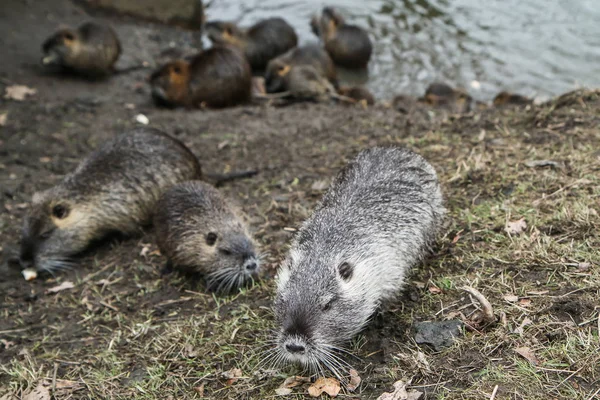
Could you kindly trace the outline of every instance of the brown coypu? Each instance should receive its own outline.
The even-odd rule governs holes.
[[[273,93],[286,91],[285,82],[285,78],[291,69],[297,66],[304,65],[309,65],[316,69],[316,71],[330,81],[336,88],[337,84],[337,76],[335,66],[331,58],[325,50],[320,46],[316,44],[310,44],[303,46],[297,47],[278,57],[270,61],[266,69],[265,78],[266,88],[268,93]]]
[[[351,87],[340,87],[337,92],[342,95],[354,100],[358,103],[365,105],[375,105],[375,99],[373,95],[367,88],[360,86],[353,86]]]
[[[206,277],[209,288],[219,291],[230,291],[241,286],[248,281],[258,277],[259,263],[254,244],[243,221],[215,187],[200,181],[188,181],[176,185],[164,193],[158,201],[153,221],[156,229],[156,239],[161,252],[168,258],[168,267],[177,267],[193,273],[199,273]]]
[[[358,26],[345,23],[345,20],[337,10],[331,7],[324,7],[320,18],[313,18],[311,25],[312,30],[320,37],[324,44],[326,50],[337,65],[349,68],[364,68],[369,64],[373,49],[372,43],[366,31]]]
[[[230,45],[236,47],[242,51],[248,60],[251,67],[254,72],[263,71],[270,60],[286,52],[297,45],[298,39],[294,30],[283,18],[270,18],[260,21],[247,29],[239,28],[234,22],[212,21],[207,23],[204,28],[209,38],[214,45]]]
[[[419,99],[419,102],[434,107],[444,108],[456,113],[465,113],[470,111],[473,100],[471,96],[465,91],[461,89],[456,89],[444,83],[435,82],[427,87],[424,97]]]
[[[528,105],[533,103],[533,100],[524,96],[504,91],[503,91],[496,95],[493,101],[493,105],[496,107],[511,105]]]
[[[237,49],[226,46],[217,46],[197,54],[189,60],[180,59],[165,64],[152,74],[150,78],[153,99],[159,105],[169,106],[204,107],[221,108],[240,104],[250,101],[252,89],[252,76],[250,67],[246,59]]]
[[[73,257],[85,250],[92,242],[116,232],[127,235],[139,232],[142,226],[150,224],[156,202],[164,191],[179,182],[202,177],[200,164],[192,152],[181,142],[155,129],[139,128],[116,136],[99,147],[82,160],[74,171],[66,175],[60,183],[40,193],[34,194],[31,209],[24,221],[21,244],[20,263],[23,268],[35,267],[38,271],[53,271],[73,266]]]
[[[75,29],[67,28],[58,30],[43,43],[42,48],[44,55],[41,62],[45,66],[55,66],[84,76],[93,77],[105,76],[115,72],[114,66],[121,53],[121,45],[115,32],[110,26],[96,22],[86,22]]]

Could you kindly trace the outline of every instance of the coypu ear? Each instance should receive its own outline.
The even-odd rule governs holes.
[[[213,232],[209,232],[206,237],[206,243],[210,246],[214,246],[218,238],[218,236],[217,234]]]
[[[346,262],[344,262],[338,266],[338,271],[341,277],[344,281],[348,281],[352,278],[353,274],[353,269],[354,269],[352,265]]]
[[[289,65],[283,65],[278,68],[277,74],[282,77],[286,76],[290,71],[291,70],[291,66]]]

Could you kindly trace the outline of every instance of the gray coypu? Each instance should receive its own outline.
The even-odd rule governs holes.
[[[406,149],[376,147],[360,152],[357,157],[341,170],[311,216],[304,222],[294,239],[291,248],[278,273],[274,310],[278,328],[276,340],[277,346],[268,357],[300,364],[314,371],[322,371],[324,367],[330,369],[340,380],[347,365],[335,351],[346,351],[341,346],[363,329],[382,301],[394,297],[402,286],[407,273],[427,255],[440,229],[445,212],[440,186],[434,168],[422,157]]]
[[[258,278],[259,262],[254,244],[242,219],[215,187],[200,181],[189,181],[175,185],[163,194],[157,204],[154,220],[156,239],[162,254],[168,258],[168,267],[176,267],[205,276],[210,289],[227,292],[240,287],[249,281]]]
[[[115,32],[110,26],[96,22],[87,22],[75,29],[67,28],[59,30],[45,40],[42,46],[43,53],[42,64],[46,66],[54,66],[72,72],[90,77],[101,77],[115,72],[114,66],[121,53],[121,45]]]
[[[267,93],[273,93],[282,92],[288,90],[286,86],[286,76],[295,67],[306,65],[312,66],[317,72],[331,82],[334,87],[337,87],[337,75],[334,63],[326,51],[320,46],[316,44],[311,44],[303,46],[297,47],[290,50],[284,54],[270,61],[267,67],[265,75],[265,82]]]
[[[347,24],[344,19],[338,11],[331,7],[325,7],[320,17],[313,18],[311,22],[311,28],[323,42],[326,50],[336,64],[348,68],[365,68],[368,64],[372,54],[373,48],[371,40],[365,30],[355,25]]]
[[[493,105],[496,107],[511,105],[518,105],[520,106],[532,104],[533,100],[524,96],[504,91],[503,91],[496,95],[493,101]]]
[[[139,128],[126,133],[121,134],[106,142],[83,159],[74,171],[66,175],[59,184],[42,192],[34,194],[30,211],[25,219],[21,239],[20,263],[23,268],[35,267],[39,271],[45,270],[51,272],[73,266],[73,257],[85,250],[93,242],[115,232],[127,235],[139,232],[142,226],[150,224],[156,203],[162,193],[176,183],[202,177],[201,168],[197,159],[187,147],[179,141],[155,129]]]
[[[465,113],[470,111],[473,100],[471,96],[465,91],[461,89],[456,89],[447,84],[436,82],[427,87],[424,97],[420,98],[418,102],[437,108],[444,108],[452,112],[459,113]]]
[[[250,66],[240,50],[227,46],[217,46],[197,54],[189,60],[181,59],[167,63],[154,72],[150,77],[151,93],[156,104],[169,107],[183,106],[188,107],[204,107],[219,108],[238,105],[250,101],[252,90],[252,76]]]
[[[247,29],[242,29],[232,22],[215,21],[211,21],[206,24],[204,28],[209,38],[214,45],[229,45],[239,48],[245,55],[253,71],[263,71],[270,60],[286,52],[297,45],[298,39],[295,31],[284,19],[276,17],[262,20]]]

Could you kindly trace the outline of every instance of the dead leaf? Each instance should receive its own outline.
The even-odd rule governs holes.
[[[11,347],[15,345],[15,343],[11,341],[8,341],[4,339],[0,339],[0,342],[3,346],[4,344],[5,349],[9,349]]]
[[[310,382],[310,378],[306,377],[298,376],[293,376],[285,379],[285,380],[280,386],[280,388],[291,388]]]
[[[418,400],[423,393],[413,389],[409,390],[406,388],[408,384],[401,380],[399,380],[393,384],[394,388],[394,392],[387,392],[379,396],[377,400]]]
[[[319,377],[308,389],[308,394],[312,397],[319,397],[323,392],[327,393],[330,397],[336,397],[339,393],[341,389],[339,380],[333,378],[329,378]]]
[[[189,358],[193,358],[197,357],[198,353],[195,349],[193,345],[188,343],[184,347],[183,353],[185,357]],[[240,372],[241,374],[241,369]]]
[[[351,392],[355,391],[360,385],[360,384],[362,380],[358,373],[355,369],[350,369],[349,372],[350,376],[350,380],[346,387]]]
[[[275,393],[280,396],[286,396],[292,393],[293,392],[292,389],[288,388],[280,388],[282,387],[275,389]]]
[[[531,300],[527,298],[524,298],[519,300],[519,305],[523,306],[521,307],[526,307],[530,306],[532,302]]]
[[[504,295],[503,298],[505,300],[512,303],[517,302],[519,299],[519,297],[515,295],[510,295]]]
[[[0,114],[0,126],[5,126],[7,121],[7,113],[4,113]]]
[[[539,361],[532,350],[528,347],[521,347],[514,349],[515,352],[527,360],[532,364],[534,365],[538,365]]]
[[[36,94],[38,90],[31,88],[24,85],[12,85],[5,88],[6,92],[3,98],[18,101],[23,101],[27,96]]]
[[[319,180],[312,183],[311,190],[316,191],[323,191],[328,188],[329,185],[327,180]]]
[[[519,327],[518,327],[512,332],[521,336],[522,336],[524,332],[524,327],[528,325],[532,324],[533,321],[532,320],[528,318],[524,318]]]
[[[583,272],[583,271],[587,271],[591,268],[591,264],[587,262],[581,262],[583,263],[579,263],[578,268],[579,270]]]
[[[139,255],[142,257],[146,257],[150,251],[151,245],[151,244],[142,243],[142,250],[141,250]]]
[[[237,368],[233,368],[230,370],[222,373],[223,378],[227,379],[226,385],[231,385],[237,381],[243,374],[241,369]]]
[[[52,161],[53,160],[49,157],[43,157],[39,158],[39,160],[41,163],[48,163]]]
[[[65,281],[59,285],[48,289],[46,290],[46,294],[51,294],[56,293],[74,288],[74,286],[73,282],[67,281]]]
[[[81,383],[77,381],[66,380],[62,379],[56,379],[55,384],[56,391],[57,390],[63,390],[67,391],[68,390],[72,391],[81,387]]]
[[[192,389],[201,397],[205,396],[204,395],[204,391],[205,383],[203,383],[199,386],[197,386]]]
[[[506,233],[517,235],[523,232],[527,227],[527,223],[526,223],[524,218],[515,221],[511,221],[507,222],[505,229]]]
[[[430,286],[428,289],[430,293],[435,294],[440,294],[444,292],[439,288],[440,287],[435,286]]]
[[[35,389],[34,389],[30,392],[26,394],[22,397],[22,400],[50,400],[51,398],[49,390],[49,388],[44,386],[43,383],[40,382]]]

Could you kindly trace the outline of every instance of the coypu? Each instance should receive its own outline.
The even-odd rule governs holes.
[[[363,329],[382,301],[392,297],[399,291],[410,268],[418,264],[429,251],[439,230],[445,211],[440,187],[434,168],[422,157],[406,149],[376,147],[360,152],[357,157],[341,170],[311,216],[302,225],[277,276],[277,292],[273,307],[279,331],[276,338],[277,347],[271,350],[283,361],[299,363],[314,370],[329,369],[342,380],[344,361],[334,352]]]
[[[152,97],[157,104],[172,107],[178,106],[193,107],[206,107],[219,108],[241,104],[250,100],[252,89],[252,76],[249,64],[245,58],[237,49],[226,46],[217,46],[196,55],[190,60],[179,59],[165,64],[151,75],[150,82],[152,89]]]
[[[45,66],[54,66],[86,76],[91,77],[104,76],[114,72],[114,65],[121,53],[121,48],[119,40],[115,32],[110,26],[96,22],[87,22],[75,29],[67,28],[59,30],[51,36],[43,43],[42,48],[44,55],[41,62]]]
[[[331,58],[328,54],[320,45],[313,44],[293,48],[286,53],[270,61],[266,69],[265,78],[266,88],[268,93],[274,93],[288,90],[285,86],[285,77],[293,67],[303,65],[309,65],[315,68],[319,74],[323,76],[331,82],[337,88],[337,78],[335,66]]]
[[[207,23],[204,28],[209,38],[214,45],[231,45],[241,50],[245,55],[253,71],[263,71],[270,60],[288,51],[297,45],[298,39],[294,30],[284,19],[276,17],[262,20],[247,29],[241,29],[236,24],[231,22],[213,21]]]
[[[349,68],[365,68],[370,60],[373,48],[369,36],[365,30],[355,25],[346,24],[344,19],[338,11],[331,7],[324,7],[320,18],[313,18],[311,22],[311,29],[320,37],[324,44],[326,50],[337,65]]]
[[[178,106],[193,107],[208,107],[219,108],[237,105],[249,101],[252,94],[252,74],[248,62],[240,52],[234,48],[226,46],[217,46],[195,55],[190,61],[181,59],[170,62],[162,66],[150,76],[150,84],[152,88],[152,97],[157,104],[172,107]]]
[[[178,267],[206,276],[209,288],[227,291],[240,287],[246,282],[258,276],[259,263],[254,244],[244,223],[217,189],[206,183],[199,181],[188,181],[174,186],[163,194],[157,204],[154,220],[157,242],[162,254],[168,258],[168,266]]]
[[[460,113],[465,113],[471,110],[472,97],[465,91],[461,89],[456,89],[444,83],[432,83],[426,90],[424,97],[419,99],[419,102],[435,107],[445,108],[453,112]]]
[[[521,95],[503,91],[496,95],[493,101],[493,105],[496,107],[511,105],[528,105],[533,103],[533,100]]]
[[[423,101],[419,99],[419,100],[411,96],[402,94],[400,95],[396,95],[393,99],[391,104],[392,108],[402,113],[406,114],[410,113],[416,109],[423,104]]]
[[[367,88],[359,86],[354,86],[350,87],[340,87],[338,90],[338,94],[345,96],[365,105],[372,105],[375,103],[375,99],[373,95]]]
[[[111,233],[133,234],[139,231],[141,226],[150,224],[156,202],[162,193],[174,184],[188,180],[201,178],[201,168],[197,159],[183,143],[155,129],[149,128],[138,128],[126,133],[121,134],[106,142],[83,159],[75,170],[65,176],[61,182],[43,192],[34,194],[31,209],[24,222],[21,244],[20,263],[23,268],[35,267],[39,271],[45,270],[50,272],[72,266],[72,258],[86,249],[91,242],[101,239]]]

